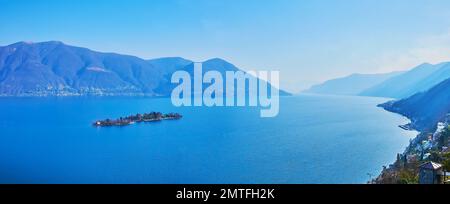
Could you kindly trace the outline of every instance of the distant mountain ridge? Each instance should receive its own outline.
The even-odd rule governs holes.
[[[431,88],[443,81],[450,78],[450,63],[447,62],[434,65],[426,63],[418,66],[405,73],[391,78],[387,80],[382,83],[377,85],[362,92],[360,95],[367,96],[387,97],[392,98],[404,98],[409,97],[417,93],[421,92],[426,91]]]
[[[86,48],[72,46],[56,41],[38,43],[20,42],[6,46],[0,47],[0,96],[80,96],[84,95],[107,96],[169,96],[174,85],[170,83],[171,74],[178,70],[189,70],[193,62],[179,57],[174,57],[145,60],[134,56],[111,53],[96,52]],[[222,72],[239,70],[238,68],[222,59],[216,58],[203,62],[204,69],[217,69]],[[289,96],[289,93],[280,90],[280,94]],[[213,63],[214,67],[210,67]]]
[[[392,73],[380,74],[353,74],[345,77],[329,80],[321,84],[313,86],[309,89],[302,92],[304,93],[329,94],[336,95],[357,95],[363,91],[376,85],[394,76],[396,76],[404,72],[390,72]]]
[[[395,98],[397,99],[406,98],[418,93],[426,91],[438,84],[450,78],[450,62],[445,62],[435,65],[427,63],[422,64],[408,71],[402,72],[396,72],[384,74],[376,74],[372,75],[362,74],[354,74],[346,77],[329,80],[321,84],[313,86],[304,92],[309,93],[345,95],[353,95],[378,97]]]
[[[346,95],[344,94],[367,96],[384,97],[397,99],[378,105],[389,111],[398,113],[409,118],[412,122],[410,127],[420,131],[431,131],[436,128],[436,124],[445,118],[450,118],[450,80],[450,62],[444,62],[435,65],[427,63],[422,64],[408,71],[400,73],[394,73],[390,75],[376,75],[378,82],[375,80],[369,80],[371,76],[365,75],[353,75],[328,81],[322,84],[314,86],[308,91],[315,93],[335,94]],[[374,83],[372,87],[367,88],[358,93],[358,91],[371,84]]]

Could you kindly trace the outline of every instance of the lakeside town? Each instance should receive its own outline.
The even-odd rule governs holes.
[[[427,131],[421,132],[418,136],[411,140],[409,145],[403,153],[397,155],[396,161],[387,167],[385,165],[380,175],[376,178],[368,182],[372,184],[450,184],[450,139],[450,113],[448,113],[442,121],[438,122],[434,131]]]
[[[155,122],[165,120],[177,120],[183,118],[181,117],[183,116],[178,113],[172,113],[164,114],[160,112],[151,112],[149,113],[139,114],[127,116],[125,117],[121,117],[117,119],[108,119],[95,121],[92,126],[98,127],[119,126],[125,126],[137,123],[146,122]]]

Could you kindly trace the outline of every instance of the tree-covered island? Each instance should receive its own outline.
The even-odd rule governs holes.
[[[148,113],[132,115],[125,117],[121,117],[117,119],[112,119],[98,120],[93,123],[93,126],[98,127],[119,126],[125,126],[136,123],[145,122],[153,122],[165,120],[177,120],[182,118],[182,115],[181,115],[177,113],[173,113],[163,114],[159,112],[151,112],[149,113]]]

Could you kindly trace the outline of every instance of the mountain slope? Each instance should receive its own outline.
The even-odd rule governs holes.
[[[419,130],[429,130],[434,128],[437,122],[444,118],[446,114],[450,112],[450,79],[448,79],[428,90],[428,91],[416,94],[408,98],[397,101],[393,101],[380,105],[387,110],[401,114],[409,118],[413,121],[412,126]]]
[[[442,63],[437,65],[427,64],[423,64],[416,67],[409,71],[397,76],[391,78],[380,84],[366,90],[362,91],[360,95],[367,96],[387,97],[394,98],[405,98],[413,95],[416,93],[425,91],[429,89],[443,81],[450,78],[450,63]]]
[[[135,96],[141,95],[150,96],[169,96],[174,85],[170,83],[170,78],[173,72],[185,69],[192,65],[192,61],[177,57],[148,60],[141,59],[137,57],[112,53],[101,53],[84,48],[67,45],[61,42],[51,41],[50,42],[34,43],[19,42],[8,46],[0,47],[0,96],[61,96],[84,95],[109,96],[122,96],[126,95]],[[236,70],[239,68],[227,66],[225,70]]]
[[[60,42],[52,41],[53,42],[35,43],[18,43],[0,48],[0,94],[5,95],[115,95],[136,95],[144,93],[151,95],[159,95],[152,91],[157,85],[157,80],[162,74],[150,64],[144,60],[131,56],[108,53],[100,53],[83,48],[66,45]]]
[[[353,74],[349,76],[335,79],[329,80],[321,84],[313,86],[309,89],[304,91],[304,93],[330,94],[337,95],[357,95],[364,90],[374,86],[394,76],[401,74],[403,72],[391,72],[393,73],[379,74]]]

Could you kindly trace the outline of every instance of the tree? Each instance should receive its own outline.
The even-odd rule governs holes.
[[[417,174],[411,171],[407,170],[400,170],[399,174],[399,178],[398,183],[401,184],[417,184],[419,180]]]
[[[450,153],[448,152],[449,153],[444,153],[442,157],[443,157],[443,162],[442,162],[444,170],[446,171],[450,171]]]
[[[438,146],[441,147],[442,147],[448,144],[448,140],[450,136],[450,126],[448,126],[441,134],[441,135],[438,142]]]

